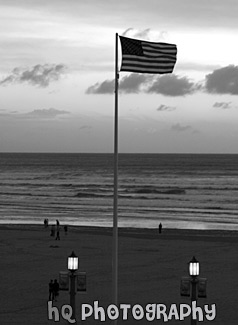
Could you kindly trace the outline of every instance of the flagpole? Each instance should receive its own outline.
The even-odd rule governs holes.
[[[112,254],[113,274],[113,294],[114,304],[117,305],[118,299],[118,81],[119,77],[118,68],[118,35],[116,32],[115,39],[115,109],[114,132],[114,190],[113,213],[113,250]]]

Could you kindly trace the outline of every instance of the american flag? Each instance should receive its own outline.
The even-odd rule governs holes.
[[[122,52],[122,60],[121,67],[120,71],[126,71],[140,73],[164,74],[168,73],[172,73],[176,60],[177,48],[175,44],[164,43],[160,42],[150,42],[141,40],[126,38],[128,37],[118,36],[120,37]]]

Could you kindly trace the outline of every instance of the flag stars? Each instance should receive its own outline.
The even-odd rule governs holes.
[[[122,50],[123,54],[127,54],[134,55],[142,56],[143,54],[143,48],[142,50],[141,42],[133,39],[128,39],[124,37],[119,37],[121,38],[122,46]]]

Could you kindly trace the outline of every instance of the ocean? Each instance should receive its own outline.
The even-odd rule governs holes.
[[[118,227],[157,228],[160,221],[165,228],[238,230],[238,155],[208,154],[119,154],[118,221]],[[0,153],[0,224],[43,224],[45,218],[49,219],[49,224],[54,223],[57,218],[61,224],[74,225],[101,226],[111,227],[113,218],[113,154],[81,154],[17,153]]]

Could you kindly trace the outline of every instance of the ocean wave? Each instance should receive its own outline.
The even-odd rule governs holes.
[[[143,185],[145,186],[132,185],[134,186],[129,185],[127,186],[121,186],[120,191],[125,193],[144,194],[186,194],[186,190],[183,188],[177,187],[159,186]]]
[[[186,194],[186,191],[183,189],[179,188],[163,189],[163,190],[155,188],[141,188],[139,189],[135,189],[135,193],[140,194]]]
[[[175,155],[119,154],[118,204],[118,215],[123,217],[123,223],[127,224],[127,216],[135,215],[132,224],[138,225],[138,219],[147,227],[156,224],[158,219],[169,220],[175,224],[181,218],[189,223],[200,221],[217,223],[221,221],[225,223],[234,222],[238,223],[237,197],[238,191],[238,156],[224,155]],[[113,155],[77,154],[73,155],[69,154],[56,155],[50,154],[1,154],[0,165],[1,169],[0,180],[0,217],[12,215],[27,215],[31,219],[37,217],[59,216],[63,219],[71,218],[77,222],[83,218],[91,224],[102,218],[111,222],[113,206]]]
[[[118,191],[127,193],[146,194],[186,194],[187,191],[208,191],[212,192],[216,191],[227,192],[231,191],[238,192],[238,188],[237,184],[227,184],[222,185],[217,183],[212,185],[208,185],[199,183],[196,185],[185,184],[185,182],[182,187],[176,186],[172,186],[165,184],[157,186],[150,185],[144,184],[132,184],[134,179],[120,181]],[[51,188],[57,190],[69,189],[69,190],[90,191],[103,192],[112,191],[113,187],[113,183],[109,183],[105,182],[101,178],[99,183],[87,183],[74,182],[67,183],[59,181],[59,179],[53,179],[53,177],[48,177],[46,182],[35,182],[34,178],[23,182],[18,179],[10,180],[0,182],[0,188],[5,189],[3,188],[26,189],[41,189],[45,188],[47,189]]]
[[[158,192],[154,191],[148,192],[139,191],[134,193],[120,193],[118,194],[118,198],[125,199],[129,199],[136,200],[140,199],[141,200],[153,200],[164,199],[162,196],[162,198],[157,195],[158,196],[148,195],[149,196],[141,195],[139,194],[143,194],[173,194],[171,195],[178,194],[182,194],[184,193],[179,191],[173,190],[175,191],[172,190],[168,191],[163,191]],[[95,193],[83,192],[79,192],[73,197],[84,198],[109,198],[113,197],[113,193]]]
[[[75,196],[75,197],[82,198],[98,198],[113,197],[113,194],[102,194],[94,193],[82,192],[78,192]]]

